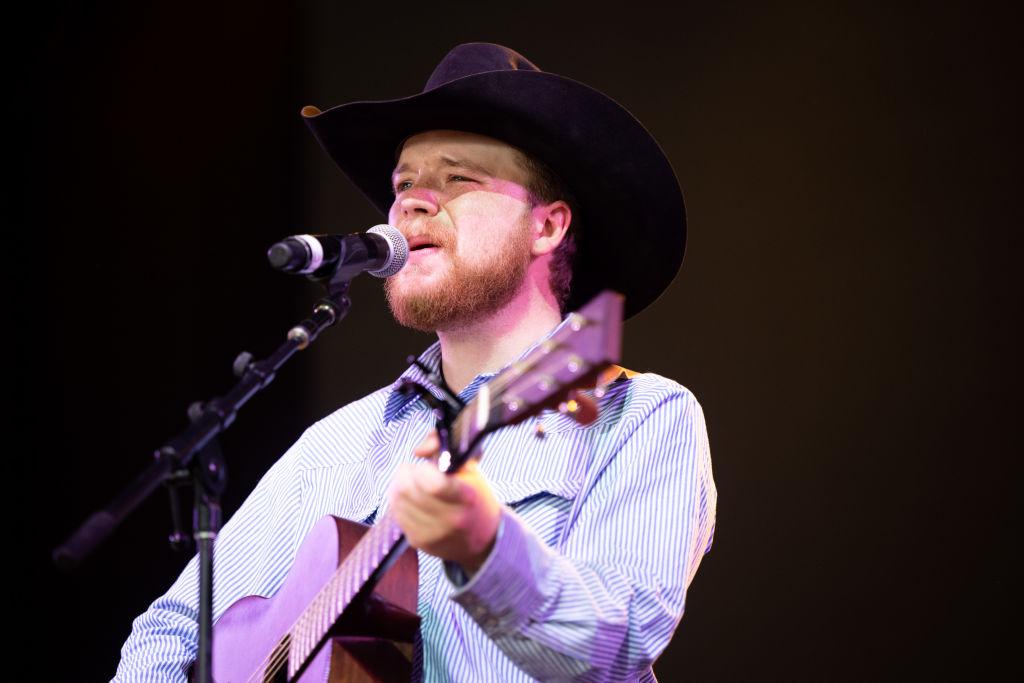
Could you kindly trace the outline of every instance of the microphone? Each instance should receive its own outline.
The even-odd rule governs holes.
[[[289,273],[306,274],[315,279],[333,276],[343,269],[349,271],[349,278],[366,271],[377,277],[385,278],[395,274],[405,265],[409,254],[408,244],[401,232],[388,224],[379,224],[364,233],[355,233],[343,236],[331,235],[294,235],[272,245],[267,252],[268,260],[273,268]]]

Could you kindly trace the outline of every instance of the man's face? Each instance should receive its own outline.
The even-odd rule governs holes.
[[[531,202],[526,187],[526,172],[518,163],[518,151],[503,142],[480,135],[453,131],[430,131],[410,137],[403,146],[391,181],[396,194],[388,219],[410,242],[410,255],[406,267],[385,282],[386,297],[397,321],[406,326],[426,331],[453,329],[478,321],[505,306],[521,288],[531,257]]]

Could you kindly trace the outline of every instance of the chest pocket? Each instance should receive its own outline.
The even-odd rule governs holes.
[[[366,461],[361,461],[303,471],[302,476],[303,504],[301,513],[300,526],[308,529],[319,519],[328,514],[355,521],[363,521],[380,505],[376,491],[376,482],[371,469]]]
[[[575,499],[580,489],[580,481],[553,481],[537,480],[506,483],[502,482],[491,482],[491,486],[499,500],[510,508],[550,547],[557,548],[561,544]]]
[[[558,438],[536,439],[529,424],[504,429],[490,436],[484,446],[484,456],[481,467],[498,500],[513,510],[548,546],[557,547],[561,542],[575,501],[580,493],[585,471],[585,460],[580,453],[561,447]]]

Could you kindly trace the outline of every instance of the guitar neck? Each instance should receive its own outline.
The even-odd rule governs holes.
[[[293,678],[326,639],[331,629],[345,611],[363,591],[371,589],[403,549],[404,536],[397,523],[389,513],[385,512],[367,531],[299,618],[289,632],[290,641],[289,654],[289,681]]]
[[[289,661],[295,663],[297,670],[289,672],[289,678],[298,673],[303,663],[309,661],[340,617],[359,595],[372,588],[404,549],[404,535],[389,511],[385,511],[367,531],[296,622],[290,632]],[[468,445],[475,443],[481,434],[476,421],[466,418],[476,413],[478,396],[467,407],[453,423],[451,433],[452,443]],[[441,463],[441,469],[450,474],[457,470],[470,454],[465,453],[448,462]]]
[[[575,415],[577,401],[566,397],[568,390],[590,386],[601,371],[618,361],[621,341],[622,297],[612,292],[604,292],[591,301],[549,337],[482,387],[453,422],[449,436],[450,451],[441,452],[438,468],[445,473],[455,472],[474,454],[483,436],[494,429],[518,422],[546,407],[555,407]],[[371,589],[403,549],[404,534],[387,511],[370,528],[278,645],[289,649],[289,681],[304,669],[342,614],[366,590]]]

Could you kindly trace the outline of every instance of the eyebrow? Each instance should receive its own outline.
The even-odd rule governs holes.
[[[450,167],[463,168],[475,173],[485,175],[490,177],[494,175],[486,168],[469,160],[462,160],[447,156],[441,157],[441,165],[444,167]],[[407,163],[402,163],[392,172],[392,177],[407,171],[411,170],[411,166]]]

